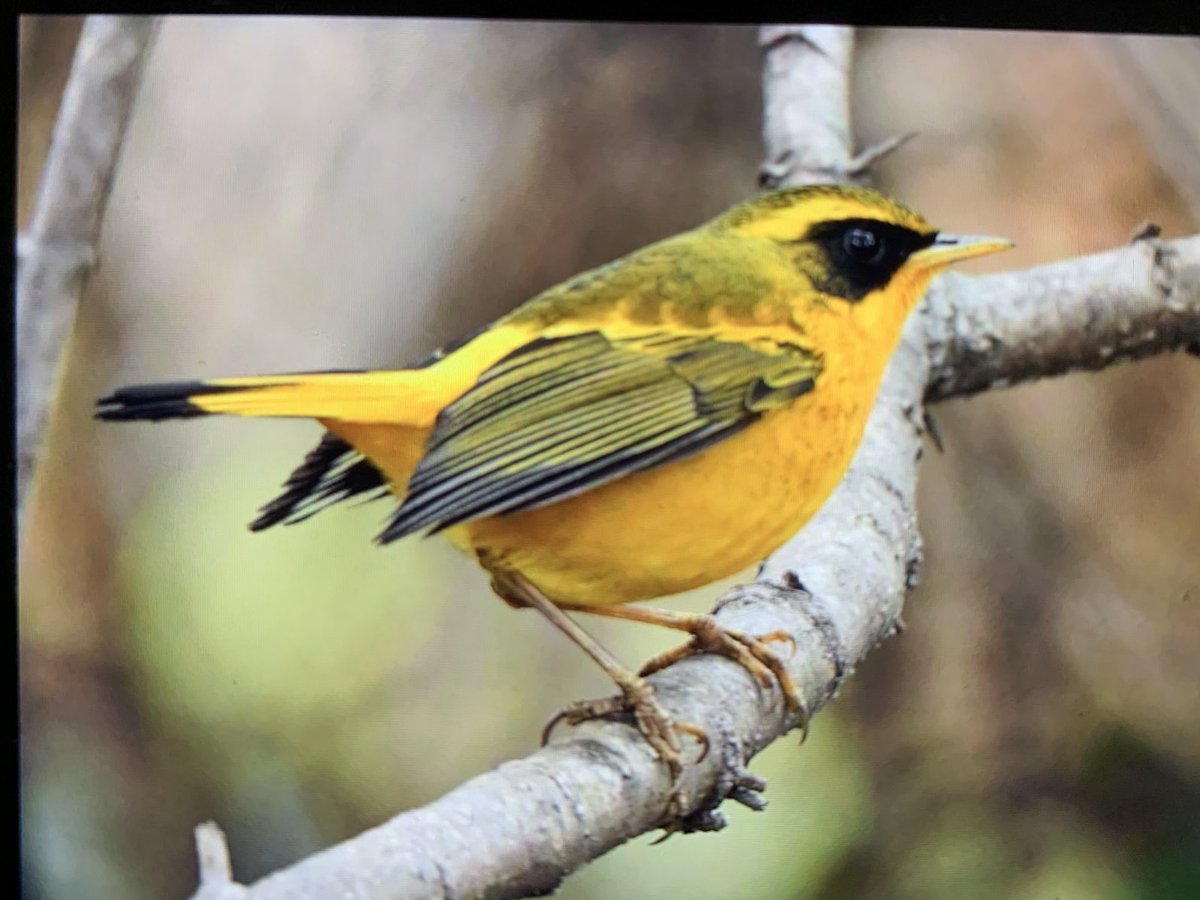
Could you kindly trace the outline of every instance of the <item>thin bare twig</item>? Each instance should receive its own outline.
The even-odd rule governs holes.
[[[124,134],[158,19],[151,17],[91,16],[84,24],[57,120],[30,229],[18,242],[17,317],[17,428],[18,508],[21,521],[49,410],[56,394],[56,373],[73,323],[78,301],[96,257],[100,227]]]
[[[861,151],[850,161],[843,172],[844,178],[838,180],[853,180],[869,176],[873,168],[877,163],[917,137],[917,132],[908,132],[884,140]]]
[[[225,834],[215,822],[205,822],[195,827],[195,842],[198,861],[200,888],[195,896],[201,900],[235,900],[246,896],[246,888],[233,881],[230,857]]]

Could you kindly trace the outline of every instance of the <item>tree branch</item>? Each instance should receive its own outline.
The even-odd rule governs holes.
[[[56,374],[87,276],[95,263],[100,227],[119,153],[157,20],[146,17],[90,16],[83,27],[56,123],[30,230],[18,240],[17,319],[17,427],[18,509],[21,520],[51,404],[56,394]]]
[[[1200,237],[1171,242],[1144,242],[1107,254],[1006,275],[939,278],[892,360],[858,452],[845,481],[809,525],[765,563],[756,583],[731,589],[717,604],[716,618],[725,626],[756,634],[784,629],[796,642],[787,668],[812,711],[819,709],[874,646],[896,630],[905,594],[914,585],[921,552],[915,512],[916,473],[921,452],[923,396],[939,399],[1081,367],[1093,368],[1178,347],[1200,338]],[[210,866],[197,898],[405,898],[505,898],[547,894],[567,874],[619,844],[662,825],[671,787],[666,771],[630,723],[597,720],[564,730],[546,748],[472,779],[441,798],[242,889]],[[775,691],[763,693],[744,669],[724,658],[703,654],[686,659],[650,677],[657,696],[678,720],[699,723],[711,736],[711,753],[684,772],[696,829],[721,827],[720,813],[704,812],[726,795],[755,806],[760,784],[740,767],[756,753],[797,724]],[[827,97],[778,97],[775,91],[805,90],[773,56],[781,52],[800,69],[839,66],[845,80],[851,38],[842,30],[765,28],[769,159],[789,166],[772,177],[783,183],[848,174],[853,167],[842,101],[816,112]],[[812,109],[817,114],[812,132],[796,120]],[[212,832],[204,833],[205,855],[213,859]]]
[[[950,307],[940,302],[946,291],[932,293],[924,305],[933,370],[926,399],[932,401],[1078,370],[1092,370],[1194,345],[1200,337],[1195,298],[1200,274],[1200,236],[1169,242],[1156,239],[1140,240],[1127,248],[1022,271],[972,279],[969,297]],[[965,276],[949,272],[940,279],[943,287],[955,284]]]
[[[849,108],[849,75],[854,42],[853,29],[839,26],[801,25],[770,25],[760,28],[759,43],[764,52],[764,131],[765,161],[759,172],[760,187],[772,188],[809,183],[845,181],[853,166]]]

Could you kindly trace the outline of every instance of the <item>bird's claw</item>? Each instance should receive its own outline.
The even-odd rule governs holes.
[[[736,662],[748,671],[763,688],[769,689],[777,683],[789,710],[800,718],[800,728],[807,730],[808,712],[783,660],[766,645],[774,641],[787,641],[790,646],[789,656],[795,652],[795,640],[787,631],[778,630],[758,637],[721,626],[712,616],[699,617],[692,634],[692,640],[655,657],[645,664],[639,674],[644,677],[691,655],[706,652],[724,656]]]
[[[687,807],[687,794],[682,782],[684,764],[679,733],[689,735],[701,743],[701,751],[694,763],[703,762],[709,751],[709,738],[703,728],[690,723],[677,723],[655,698],[651,686],[639,678],[635,684],[621,685],[622,694],[601,699],[579,701],[562,709],[547,723],[542,734],[542,745],[546,744],[555,726],[562,722],[574,725],[593,719],[619,714],[632,714],[635,725],[659,758],[667,767],[672,786],[670,799],[666,815],[672,819],[681,819]]]

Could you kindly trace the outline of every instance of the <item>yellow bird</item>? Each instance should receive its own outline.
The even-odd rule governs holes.
[[[799,697],[767,639],[721,629],[712,618],[623,604],[679,592],[731,575],[773,552],[817,511],[846,472],[905,320],[937,272],[950,263],[1009,248],[1004,239],[941,234],[917,214],[871,190],[841,186],[811,186],[763,194],[690,231],[662,241],[544,291],[489,326],[406,370],[346,371],[228,378],[123,388],[98,402],[99,419],[154,420],[216,414],[314,418],[327,432],[250,528],[301,521],[327,504],[375,490],[401,500],[379,541],[442,531],[489,572],[495,592],[513,605],[535,607],[588,653],[621,687],[620,698],[576,704],[559,715],[572,721],[627,708],[675,777],[682,768],[677,729],[705,739],[699,728],[673,723],[644,681],[590,637],[564,610],[603,614],[681,629],[694,635],[690,644],[650,661],[642,675],[697,650],[721,653],[741,662],[768,688],[774,676],[791,707],[804,714]]]

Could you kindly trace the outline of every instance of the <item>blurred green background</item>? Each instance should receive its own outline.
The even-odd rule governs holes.
[[[183,898],[195,887],[191,826],[212,817],[228,831],[237,878],[251,879],[441,794],[473,774],[535,749],[541,724],[566,701],[610,692],[601,673],[539,619],[496,602],[481,574],[438,540],[374,546],[388,502],[330,510],[302,526],[253,535],[244,527],[319,435],[313,423],[229,421],[109,426],[89,418],[95,397],[125,383],[278,371],[405,364],[570,274],[702,221],[752,193],[761,151],[760,56],[751,27],[214,17],[167,19],[150,58],[104,225],[100,262],[82,304],[20,557],[23,881],[27,898]],[[1182,356],[1000,392],[935,408],[947,451],[926,455],[920,498],[928,558],[902,634],[877,650],[818,721],[807,745],[783,739],[751,765],[770,780],[768,811],[730,810],[731,828],[651,846],[639,838],[567,880],[561,898],[787,898],[1196,898],[1200,883],[1200,362]],[[1010,235],[1019,249],[966,271],[1028,266],[1121,245],[1148,218],[1173,238],[1197,230],[1200,146],[1191,105],[1173,102],[1163,86],[1200,76],[1196,39],[909,30],[860,31],[852,110],[861,145],[910,129],[922,135],[880,167],[880,185],[948,229]],[[80,20],[23,18],[20,27],[18,222],[27,222]],[[632,664],[674,643],[654,628],[587,623]],[[671,602],[677,608],[706,609],[715,587]]]

